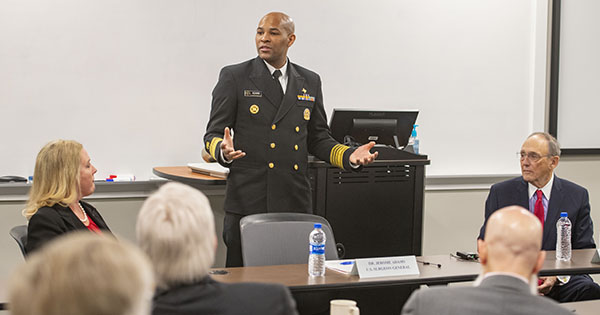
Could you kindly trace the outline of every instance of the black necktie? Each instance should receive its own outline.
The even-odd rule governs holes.
[[[282,100],[284,94],[281,83],[280,84],[279,78],[282,74],[280,70],[275,70],[273,73],[273,79],[274,85],[275,83],[277,87],[276,91],[278,91],[278,95],[276,95],[276,99],[275,101],[277,106],[279,106]]]

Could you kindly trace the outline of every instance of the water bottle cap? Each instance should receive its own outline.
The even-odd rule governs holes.
[[[561,218],[564,217],[568,217],[568,213],[566,212],[561,212],[560,216]]]
[[[322,228],[322,224],[320,223],[315,223],[314,226],[314,228]]]

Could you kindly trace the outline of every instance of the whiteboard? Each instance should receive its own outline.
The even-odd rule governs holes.
[[[600,88],[600,59],[600,22],[598,18],[600,11],[600,2],[595,0],[561,1],[559,73],[557,127],[557,137],[563,148],[576,149],[600,149],[600,125],[597,120],[600,115],[600,96],[597,92]]]
[[[545,28],[544,1],[500,0],[391,0],[377,1],[309,0],[290,3],[273,0],[254,1],[144,0],[5,0],[0,3],[0,144],[0,174],[32,175],[37,152],[48,141],[58,138],[75,139],[84,145],[98,170],[97,179],[116,173],[135,174],[138,179],[148,179],[154,166],[184,165],[201,159],[202,140],[210,108],[211,94],[221,67],[255,58],[254,34],[259,18],[269,11],[285,11],[295,20],[297,40],[289,52],[290,60],[319,73],[322,79],[326,111],[330,116],[333,108],[389,110],[419,109],[421,152],[432,160],[426,175],[518,174],[518,161],[515,155],[526,135],[540,124],[544,100],[539,98],[540,66],[546,64],[536,56],[545,56]]]

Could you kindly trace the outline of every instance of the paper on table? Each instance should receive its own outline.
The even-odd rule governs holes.
[[[326,268],[334,271],[339,272],[346,274],[350,274],[353,268],[355,262],[354,259],[349,259],[345,260],[330,260],[325,262],[325,264]]]

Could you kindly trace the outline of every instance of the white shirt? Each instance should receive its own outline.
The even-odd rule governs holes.
[[[279,69],[276,68],[271,65],[263,59],[272,77],[274,75],[273,74],[276,70],[280,70],[282,75],[278,78],[279,81],[282,87],[282,89],[285,96],[287,85],[288,80],[287,67],[287,58],[285,64]]]
[[[529,200],[532,200],[531,199],[538,189],[542,190],[544,196],[548,201],[548,205],[551,196],[551,192],[555,174],[553,173],[550,179],[547,184],[543,187],[542,188],[538,188],[532,184],[528,182],[528,192]],[[567,283],[570,279],[570,276],[557,276],[557,277],[559,281],[559,285]],[[546,207],[545,209],[545,215],[547,215],[547,213],[548,209]]]
[[[530,183],[528,183],[528,195],[529,199],[531,199],[538,189],[542,190],[543,194],[546,198],[549,201],[551,197],[551,192],[555,174],[553,173],[550,179],[547,184],[543,187],[541,188],[537,188],[537,187]]]

